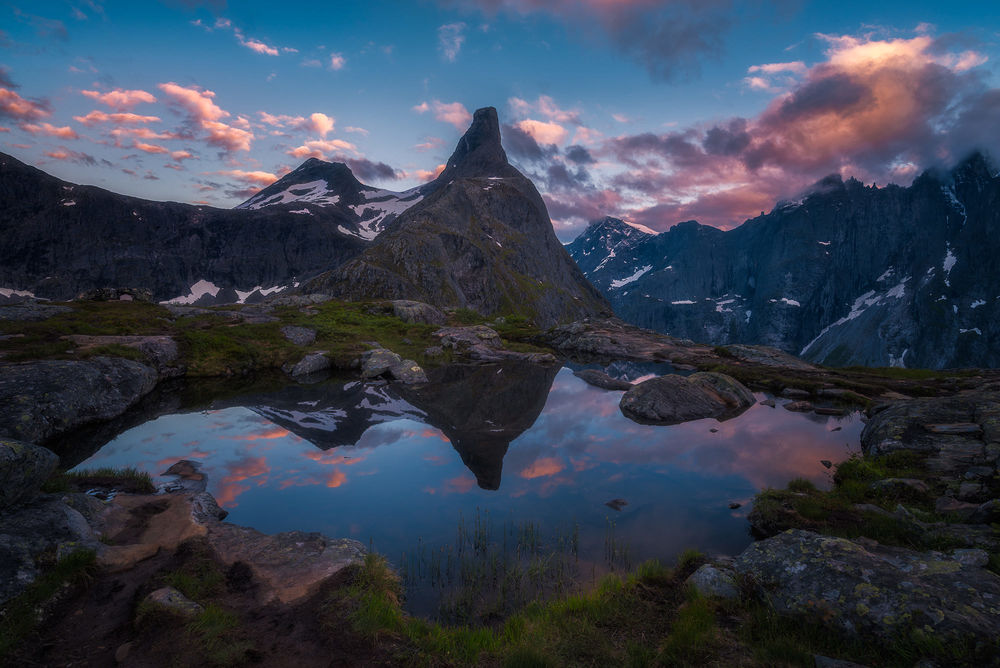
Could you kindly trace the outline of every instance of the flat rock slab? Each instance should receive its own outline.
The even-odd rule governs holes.
[[[72,342],[84,350],[107,345],[119,345],[137,350],[145,354],[147,358],[157,369],[162,374],[177,364],[179,357],[179,348],[176,340],[169,336],[146,336],[84,335],[67,335],[60,338]]]
[[[89,422],[111,419],[119,415],[153,389],[158,379],[158,373],[150,366],[122,358],[97,357],[90,360],[76,361],[49,360],[0,365],[0,435],[35,443],[39,443]]]
[[[35,303],[36,302],[29,302],[10,305],[0,305],[0,320],[29,321],[42,321],[63,313],[71,312],[73,309],[69,307]]]
[[[849,540],[824,536],[800,530],[789,530],[775,537],[753,544],[734,560],[734,569],[754,583],[757,592],[781,614],[799,616],[821,623],[834,625],[848,632],[891,641],[913,628],[921,629],[935,640],[945,643],[973,638],[977,642],[993,643],[1000,632],[1000,577],[975,564],[981,562],[960,550],[950,555],[939,552],[920,552],[885,546],[865,547]]]
[[[208,539],[218,555],[227,563],[246,562],[263,586],[262,597],[265,602],[275,599],[283,603],[291,603],[311,594],[322,581],[362,559],[366,551],[360,542],[349,539],[330,539],[320,534],[296,531],[267,535],[253,529],[226,523],[212,523],[210,527]]]

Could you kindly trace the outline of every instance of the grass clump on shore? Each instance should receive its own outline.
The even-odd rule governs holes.
[[[149,473],[137,469],[133,467],[101,467],[94,469],[86,469],[67,472],[56,472],[42,487],[42,491],[48,493],[55,493],[75,491],[83,491],[97,487],[113,489],[129,493],[148,494],[155,492],[155,486]]]

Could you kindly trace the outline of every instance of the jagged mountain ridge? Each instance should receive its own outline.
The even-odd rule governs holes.
[[[349,217],[356,217],[354,224],[341,230],[344,234],[351,234],[367,241],[375,238],[395,217],[419,201],[437,186],[438,180],[401,192],[380,189],[361,183],[346,164],[326,162],[315,158],[310,158],[301,165],[234,208],[256,210],[271,207],[281,207],[290,213],[302,215],[315,215],[317,209],[337,207]]]
[[[157,301],[192,295],[193,286],[209,286],[214,299],[237,301],[237,290],[248,296],[258,288],[290,287],[296,277],[310,277],[361,253],[366,242],[357,236],[357,216],[336,208],[316,208],[311,215],[291,215],[280,207],[249,211],[152,201],[114,193],[101,188],[65,182],[4,154],[0,158],[0,288],[17,289],[50,299],[70,299],[87,290],[109,287],[148,288]]]
[[[939,368],[1000,365],[1000,272],[991,260],[1000,250],[1000,180],[983,156],[976,153],[949,172],[929,169],[909,187],[890,186],[877,188],[835,176],[821,180],[800,202],[781,202],[774,210],[726,232],[688,220],[661,234],[638,237],[619,222],[598,221],[567,247],[589,278],[609,299],[619,316],[630,322],[685,338],[713,343],[763,343],[824,364]]]
[[[346,299],[413,299],[444,307],[469,307],[483,314],[520,313],[542,326],[611,312],[607,303],[586,279],[555,236],[545,205],[534,185],[508,162],[502,146],[496,109],[477,109],[469,130],[462,137],[432,191],[398,217],[360,256],[304,285],[300,290],[331,293]]]

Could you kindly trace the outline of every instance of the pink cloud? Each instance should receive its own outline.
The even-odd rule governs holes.
[[[94,110],[83,116],[73,116],[74,120],[86,126],[92,126],[101,123],[112,123],[118,125],[125,125],[146,124],[160,121],[161,119],[156,116],[148,116],[131,113],[110,113]]]
[[[526,119],[516,123],[515,126],[532,137],[537,143],[549,145],[563,143],[568,135],[568,131],[562,126],[556,123],[550,122],[546,122],[530,119]]]
[[[300,159],[311,157],[319,159],[326,160],[333,153],[344,151],[357,154],[357,147],[352,143],[337,139],[332,140],[317,140],[307,141],[302,145],[287,151],[287,154]]]
[[[0,116],[4,116],[24,120],[35,120],[51,116],[50,112],[45,104],[23,98],[17,93],[7,88],[0,87]]]
[[[273,127],[296,129],[317,134],[324,138],[335,129],[335,119],[320,112],[314,112],[307,117],[284,115],[275,115],[262,111],[258,113],[264,123]]]
[[[195,156],[189,151],[183,150],[171,151],[171,157],[175,160],[179,162],[186,159],[191,159]]]
[[[235,30],[235,34],[240,44],[245,47],[259,54],[273,56],[278,56],[280,53],[278,48],[269,45],[259,40],[245,37],[241,31]]]
[[[260,171],[247,171],[236,169],[211,172],[207,173],[228,176],[243,183],[264,186],[269,185],[278,179],[276,175],[268,172]],[[289,434],[288,430],[281,429],[269,431],[267,436],[258,436],[258,438],[276,438],[283,437]]]
[[[27,123],[20,125],[21,129],[32,134],[38,134],[56,137],[63,139],[70,139],[74,140],[79,138],[78,134],[68,126],[57,127],[47,122],[38,124],[31,124]]]
[[[424,113],[432,109],[436,120],[452,124],[458,130],[464,132],[468,127],[472,119],[472,115],[461,102],[445,103],[435,100],[429,105],[425,102],[415,106],[412,109],[418,113]]]
[[[415,150],[422,151],[434,150],[443,147],[444,143],[443,139],[436,137],[428,137],[425,141],[418,144],[413,147]]]
[[[346,59],[342,54],[338,53],[334,53],[330,55],[329,63],[329,67],[331,70],[338,71],[344,68],[346,64]]]
[[[152,154],[165,154],[169,152],[169,150],[162,146],[141,142],[137,140],[133,143],[133,147],[144,152]]]
[[[537,113],[549,121],[560,123],[580,124],[580,112],[575,110],[563,110],[552,97],[541,94],[534,103],[514,96],[507,101],[514,115],[526,117]]]
[[[249,122],[241,116],[232,126],[219,120],[232,115],[214,103],[215,92],[208,90],[204,90],[197,87],[184,87],[172,82],[162,84],[158,86],[169,97],[171,102],[186,112],[191,123],[206,133],[205,142],[220,148],[226,152],[249,151],[254,135],[249,129]]]
[[[431,181],[438,177],[442,173],[447,166],[444,164],[440,164],[433,170],[418,170],[414,173],[416,177],[425,182]]]
[[[543,457],[536,460],[528,467],[519,472],[519,476],[526,479],[530,479],[553,476],[565,469],[564,463],[557,458],[553,457]]]
[[[96,100],[109,107],[117,111],[129,111],[137,105],[141,103],[153,103],[157,99],[150,93],[143,90],[129,90],[117,88],[109,92],[103,93],[98,91],[88,90],[82,90],[81,94],[92,99]]]

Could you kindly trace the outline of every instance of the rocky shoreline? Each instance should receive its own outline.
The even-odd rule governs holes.
[[[711,560],[689,579],[706,597],[763,601],[781,615],[871,641],[917,643],[928,660],[945,662],[953,649],[959,663],[1000,664],[995,638],[1000,632],[1000,476],[1000,376],[995,371],[885,377],[863,370],[827,370],[760,346],[707,347],[634,328],[614,320],[580,322],[528,335],[537,347],[514,351],[496,329],[483,324],[441,326],[449,316],[423,304],[398,304],[393,317],[427,326],[423,364],[472,363],[512,359],[549,366],[558,360],[538,345],[576,359],[624,359],[667,363],[680,370],[702,370],[690,377],[666,376],[631,387],[622,398],[622,411],[631,418],[665,424],[712,415],[720,419],[746,408],[753,399],[747,387],[778,392],[818,412],[866,406],[868,421],[861,439],[865,457],[838,464],[831,493],[800,487],[762,492],[749,519],[762,539],[734,558]],[[53,454],[36,445],[125,413],[161,381],[185,374],[183,347],[167,336],[120,335],[114,340],[92,336],[72,342],[78,346],[118,346],[139,351],[145,361],[101,355],[87,359],[2,362],[0,381],[0,474],[0,548],[11,556],[0,599],[12,601],[55,560],[80,549],[94,554],[101,574],[136,573],[130,596],[152,594],[140,572],[194,540],[209,561],[240,582],[243,605],[268,607],[302,605],[366,553],[360,543],[295,532],[271,536],[226,523],[195,466],[183,462],[170,471],[176,482],[152,495],[120,493],[106,502],[82,493],[36,494],[57,465]],[[421,364],[371,342],[359,356],[334,358],[313,349],[317,329],[301,324],[281,331],[290,346],[301,348],[300,360],[283,367],[297,381],[334,366],[347,367],[364,379],[386,379],[418,392],[427,379]],[[103,651],[109,658],[125,644],[133,657],[153,647],[122,636],[121,629],[108,632],[122,642]],[[178,593],[166,591],[153,598],[156,605],[194,610]],[[208,316],[238,321],[276,317],[257,305],[244,314]],[[293,308],[312,311],[321,301],[297,297]],[[607,385],[610,379],[590,373],[588,382]],[[184,311],[177,318],[205,316]]]

